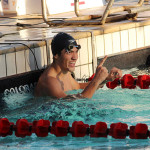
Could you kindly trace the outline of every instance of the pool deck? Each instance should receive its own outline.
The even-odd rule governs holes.
[[[97,32],[102,34],[107,33],[114,32],[118,30],[122,30],[136,26],[140,26],[148,24],[150,24],[150,11],[146,11],[146,12],[139,13],[136,21],[128,20],[124,20],[111,23],[107,23],[104,25],[78,25],[64,26],[62,25],[50,27],[45,23],[44,22],[42,18],[42,15],[37,14],[20,16],[15,16],[7,14],[3,16],[0,16],[0,43],[11,42],[21,41],[25,43],[28,43],[24,40],[28,40],[32,41],[29,43],[33,43],[32,39],[33,40],[38,41],[47,39],[51,39],[56,33],[61,31],[70,32],[75,32],[80,31],[87,32],[91,30],[92,31],[97,31]],[[102,15],[104,11],[105,7],[104,5],[104,7],[89,9],[80,11],[81,15],[85,16],[88,15]],[[54,19],[61,18],[72,18],[76,17],[75,13],[74,12],[70,12],[68,13],[64,13],[55,15],[51,15],[50,18],[56,18]],[[132,0],[133,2],[134,3],[124,2],[116,2],[114,3],[114,7],[121,6],[133,5],[137,3],[136,1]],[[4,53],[2,51],[10,48],[12,47],[4,44],[0,46],[0,53]],[[126,12],[121,12],[118,14],[123,14]],[[85,33],[80,33],[83,34]]]

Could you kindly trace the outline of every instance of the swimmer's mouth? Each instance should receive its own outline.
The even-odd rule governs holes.
[[[76,62],[70,62],[69,65],[74,67]]]

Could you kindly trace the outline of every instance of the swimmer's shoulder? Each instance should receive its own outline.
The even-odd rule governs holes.
[[[42,74],[39,79],[43,81],[46,80],[46,81],[49,80],[54,80],[52,79],[56,78],[57,73],[56,73],[55,69],[51,66],[47,68],[46,68],[44,72]]]
[[[55,96],[55,94],[57,90],[61,89],[60,85],[55,77],[54,77],[50,75],[44,75],[41,77],[40,78],[37,85],[35,89],[35,96]]]

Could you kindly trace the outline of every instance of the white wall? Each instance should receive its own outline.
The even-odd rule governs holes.
[[[12,13],[17,12],[18,15],[33,14],[40,14],[42,13],[41,4],[41,0],[1,0],[2,2],[2,9],[3,11],[8,13],[8,12]],[[48,12],[49,14],[53,14],[65,12],[74,11],[74,0],[46,0],[47,4]],[[80,5],[79,8],[82,9],[95,7],[102,6],[105,4],[105,0],[81,0],[79,1]]]
[[[0,15],[3,16],[3,12],[2,3],[0,0]]]
[[[74,11],[74,0],[47,0],[47,5],[49,14],[53,14],[65,12]],[[91,8],[93,7],[104,6],[105,4],[105,0],[80,0],[79,3],[79,9]]]
[[[123,30],[121,30],[116,32],[99,35],[95,36],[95,43],[96,57],[104,56],[104,55],[108,54],[112,54],[116,53],[130,50],[150,45],[150,25]],[[29,50],[25,50],[23,51],[17,52],[0,55],[0,77],[2,77],[16,74],[37,69],[33,55]],[[81,45],[81,49],[79,52],[79,58],[76,64],[75,75],[78,78],[83,78],[91,76],[93,74],[92,65],[92,52],[91,37],[87,37],[87,38],[78,39],[77,42]],[[47,55],[46,46],[41,46],[43,47],[34,48],[32,49],[35,55],[40,69],[45,67],[47,64]],[[50,54],[51,63],[52,61],[52,54]]]

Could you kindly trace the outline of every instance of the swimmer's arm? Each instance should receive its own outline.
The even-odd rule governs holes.
[[[58,80],[52,77],[49,77],[46,84],[44,89],[45,93],[43,95],[51,96],[54,97],[58,98],[62,98],[66,100],[72,100],[84,98],[89,98],[88,96],[86,97],[86,95],[82,94],[84,92],[76,94],[68,95],[64,92],[64,90],[62,86]],[[91,90],[90,88],[87,89]],[[92,88],[91,85],[90,87]],[[86,85],[85,83],[84,85]],[[82,85],[83,87],[83,84]]]
[[[97,89],[103,86],[105,81],[102,80],[98,82],[97,81],[95,78],[94,80],[86,83],[79,83],[80,87],[80,89],[84,89],[82,93],[70,95],[65,96],[64,99],[65,99],[68,100],[66,99],[72,100],[84,98],[91,98]]]
[[[88,85],[90,82],[91,81],[84,83],[79,83],[80,87],[80,89],[85,89]],[[109,80],[105,80],[100,84],[99,85],[97,89],[100,88],[102,88],[108,81]]]
[[[80,89],[85,89],[87,87],[90,82],[85,82],[87,83],[79,83],[80,87]]]
[[[108,70],[104,67],[103,66],[104,63],[107,58],[107,56],[105,56],[102,61],[101,61],[97,67],[95,75],[93,79],[92,80],[83,91],[81,94],[84,96],[82,97],[91,98],[97,89],[98,89],[99,85],[101,85],[106,79],[108,75]]]
[[[98,88],[103,88],[103,87],[108,81],[109,80],[105,80],[100,84],[99,84]]]
[[[82,97],[87,98],[92,98],[92,97],[95,92],[99,87],[99,85],[104,81],[102,80],[100,81],[99,79],[99,81],[95,79],[93,79],[83,91],[82,94],[81,92]]]

